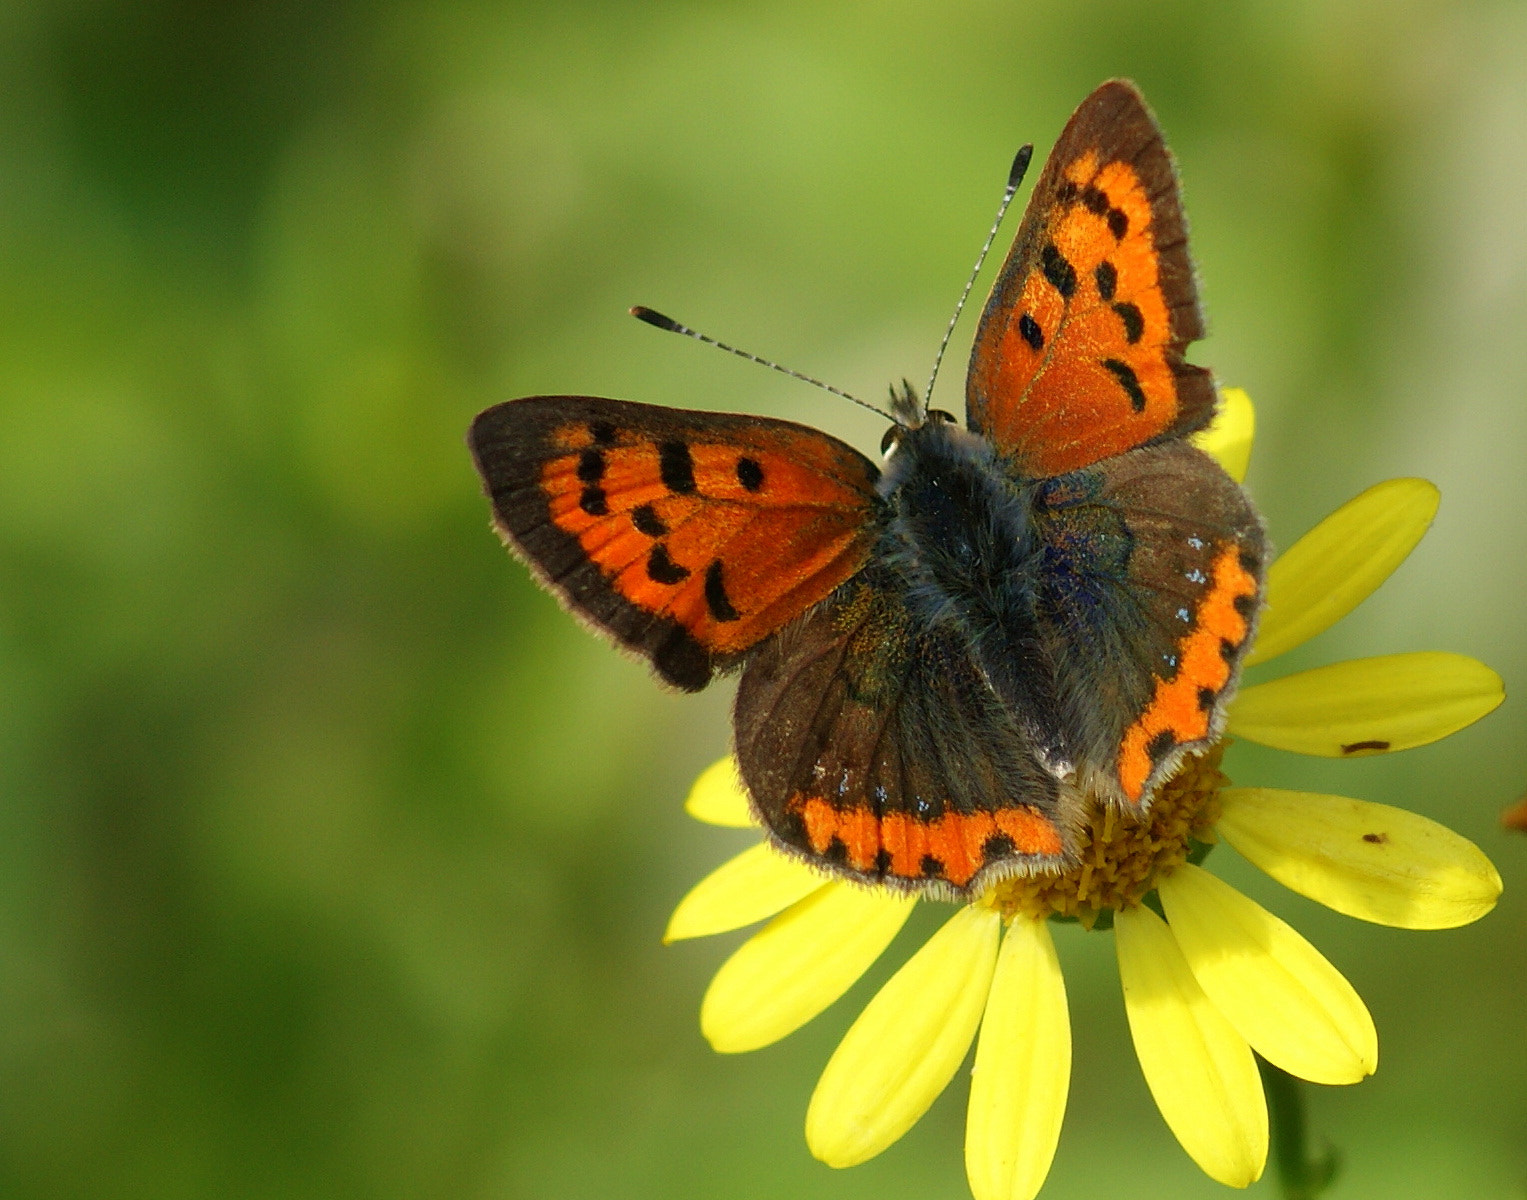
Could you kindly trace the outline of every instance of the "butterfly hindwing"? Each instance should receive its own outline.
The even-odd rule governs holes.
[[[966,380],[969,428],[986,435],[1029,476],[1058,475],[1166,436],[1191,432],[1209,421],[1215,396],[1208,372],[1183,361],[1183,351],[1204,333],[1173,165],[1154,119],[1133,84],[1116,80],[1100,86],[1078,109],[1064,129],[1035,188],[1017,237],[982,315]]]
[[[1266,549],[1261,523],[1244,492],[1211,459],[1183,440],[1137,450],[1037,485],[1033,519],[1044,565],[1038,600],[1057,681],[1058,721],[1073,741],[1080,780],[1087,789],[1131,806],[1141,805],[1187,753],[1203,749],[1219,734],[1243,656],[1249,648],[1262,587]]]
[[[861,454],[826,434],[788,422],[747,416],[693,412],[591,397],[553,396],[509,401],[484,411],[473,424],[468,438],[493,506],[496,528],[570,609],[622,644],[646,656],[663,680],[690,691],[704,687],[716,667],[723,667],[835,589],[864,565],[875,539],[877,467]]]
[[[916,621],[894,573],[872,567],[764,645],[750,658],[737,694],[735,719],[738,766],[760,817],[776,842],[791,852],[858,879],[941,893],[968,893],[996,876],[1042,869],[1066,860],[1074,844],[1059,803],[1063,785],[1041,767],[1025,734],[989,687],[958,634]]]

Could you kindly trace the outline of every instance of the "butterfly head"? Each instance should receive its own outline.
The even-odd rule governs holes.
[[[955,423],[956,419],[950,412],[925,408],[910,382],[904,379],[899,389],[893,384],[890,390],[890,404],[891,414],[895,423],[886,430],[881,442],[881,454],[889,456],[902,442],[908,433],[932,425]]]

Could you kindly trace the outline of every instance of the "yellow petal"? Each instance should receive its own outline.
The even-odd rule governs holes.
[[[1443,652],[1420,652],[1345,661],[1243,689],[1232,703],[1227,732],[1275,748],[1328,757],[1348,757],[1405,749],[1433,742],[1460,730],[1493,710],[1504,698],[1503,682],[1495,672],[1471,657]]]
[[[1223,810],[1215,828],[1241,854],[1287,887],[1344,914],[1385,925],[1415,929],[1452,928],[1473,922],[1493,908],[1503,885],[1493,864],[1476,845],[1436,822],[1399,808],[1338,796],[1258,788],[1229,788],[1219,792]]]
[[[1064,982],[1047,922],[1018,917],[1006,933],[993,976],[976,1051],[967,1116],[965,1154],[967,1176],[975,1200],[1033,1200],[1044,1182],[1054,1156],[1066,1105],[1071,1063],[1071,1035]]]
[[[1440,497],[1437,487],[1423,479],[1401,478],[1377,484],[1332,513],[1285,552],[1268,570],[1266,604],[1260,619],[1256,641],[1245,662],[1249,665],[1265,661],[1308,640],[1346,615],[1382,584],[1425,534],[1435,514]]]
[[[753,827],[759,824],[752,815],[746,794],[737,771],[735,759],[729,755],[711,765],[698,776],[685,802],[685,808],[689,815],[698,820],[712,825],[741,828]]]
[[[1159,893],[1178,944],[1201,987],[1222,1014],[1260,1055],[1289,1073],[1316,1083],[1354,1083],[1377,1069],[1377,1031],[1364,1003],[1344,977],[1292,928],[1207,871],[1186,864],[1160,882]]]
[[[839,998],[885,950],[909,915],[916,898],[839,882],[826,884],[784,911],[742,946],[720,967],[701,1004],[701,1031],[718,1053],[744,1052],[766,1046],[799,1028]]]
[[[1260,1077],[1250,1048],[1200,988],[1167,924],[1146,907],[1118,911],[1115,920],[1116,949],[1130,1030],[1143,1073],[1160,1112],[1182,1146],[1206,1174],[1222,1184],[1244,1188],[1261,1177],[1268,1149],[1268,1118]]]
[[[672,914],[663,941],[667,943],[688,938],[707,936],[743,927],[776,914],[829,882],[822,876],[774,849],[768,842],[761,842],[726,862],[702,880],[683,898]]]
[[[805,1134],[812,1154],[832,1167],[854,1166],[881,1152],[908,1131],[944,1089],[965,1056],[981,1018],[997,956],[1001,919],[993,909],[973,905],[962,908],[881,988],[849,1030],[828,1063],[809,1103]]]
[[[1216,415],[1209,426],[1190,438],[1193,444],[1216,459],[1228,474],[1238,482],[1244,480],[1252,447],[1255,423],[1252,403],[1244,389],[1224,387]]]

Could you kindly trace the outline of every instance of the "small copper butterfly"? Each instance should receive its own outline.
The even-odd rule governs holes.
[[[756,814],[778,847],[843,876],[944,895],[970,895],[1002,876],[1047,871],[1073,862],[1080,821],[1098,801],[1139,810],[1182,759],[1218,737],[1262,597],[1265,547],[1261,521],[1243,490],[1186,437],[1211,421],[1217,396],[1209,373],[1181,356],[1204,333],[1172,162],[1157,124],[1133,84],[1111,80],[1080,104],[1053,149],[979,323],[968,373],[966,426],[924,408],[908,386],[898,399],[884,467],[821,431],[781,420],[680,410],[591,397],[541,396],[500,403],[475,419],[469,438],[502,537],[573,614],[646,659],[667,684],[698,691],[719,671],[742,670],[734,716],[737,763]]]

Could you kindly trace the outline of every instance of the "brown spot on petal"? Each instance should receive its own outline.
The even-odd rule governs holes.
[[[1367,753],[1375,753],[1390,750],[1391,742],[1384,740],[1366,740],[1342,745],[1341,750],[1344,755],[1355,755]]]

